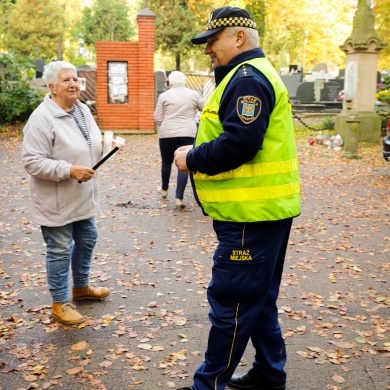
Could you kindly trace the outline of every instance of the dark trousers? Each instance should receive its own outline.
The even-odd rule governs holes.
[[[265,384],[281,384],[286,382],[286,374],[284,368],[286,361],[286,350],[278,320],[278,312],[276,302],[279,292],[288,240],[293,219],[280,221],[244,224],[214,221],[213,225],[219,242],[213,258],[212,276],[207,294],[210,307],[209,317],[211,325],[205,359],[194,375],[193,390],[223,390],[231,378],[243,354],[250,339],[256,351],[253,365]]]
[[[160,152],[162,161],[161,169],[162,187],[163,190],[168,190],[170,177],[171,173],[172,164],[174,159],[174,153],[176,149],[182,146],[188,145],[192,145],[195,139],[191,137],[173,137],[171,138],[160,138],[159,141]],[[185,187],[186,187],[188,179],[188,174],[182,172],[178,170],[177,178],[176,193],[175,197],[179,199],[183,199]]]

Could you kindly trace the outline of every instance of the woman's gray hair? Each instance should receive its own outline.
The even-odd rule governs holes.
[[[255,48],[259,47],[259,40],[258,31],[255,29],[244,27],[226,27],[226,30],[228,30],[228,35],[229,37],[233,36],[236,32],[240,30],[244,30],[249,43],[253,48]]]
[[[172,86],[177,84],[181,84],[185,85],[186,81],[186,77],[185,74],[179,71],[172,71],[169,76],[168,78],[169,82],[169,86]]]
[[[58,78],[58,76],[59,72],[63,69],[71,69],[77,72],[77,70],[75,66],[65,61],[53,61],[44,67],[44,69],[42,77],[48,87],[50,83],[51,84],[55,84]]]

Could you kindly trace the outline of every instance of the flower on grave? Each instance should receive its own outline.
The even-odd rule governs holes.
[[[376,94],[376,99],[379,101],[390,104],[390,90],[386,90],[384,89],[380,91]]]
[[[343,101],[344,97],[344,90],[341,90],[339,93],[338,97],[334,100],[338,101]]]
[[[390,76],[386,76],[382,83],[378,83],[376,87],[376,99],[381,102],[390,104]]]

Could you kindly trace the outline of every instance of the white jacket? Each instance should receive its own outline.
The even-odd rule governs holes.
[[[93,179],[82,183],[70,178],[70,169],[72,165],[78,165],[92,167],[102,158],[102,138],[101,133],[88,107],[81,102],[76,101],[84,116],[86,125],[89,131],[91,142],[91,150],[82,133],[71,114],[67,113],[56,104],[47,94],[42,102],[31,115],[23,130],[24,135],[22,157],[23,166],[29,174],[29,182],[32,204],[32,212],[34,221],[40,225],[52,227],[65,225],[72,222],[96,216],[100,213],[100,200],[98,184],[98,175],[96,171]]]
[[[188,88],[181,84],[175,84],[170,89],[159,96],[154,115],[154,120],[156,124],[160,125],[158,132],[159,138],[188,137],[194,138],[196,134],[197,128],[196,116],[197,112],[202,110],[205,102],[203,98],[197,91]]]

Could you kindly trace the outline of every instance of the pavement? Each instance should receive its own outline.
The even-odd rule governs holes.
[[[194,372],[203,359],[209,327],[206,293],[216,241],[209,218],[204,216],[194,201],[191,189],[187,186],[184,209],[176,210],[174,201],[175,167],[173,171],[168,199],[162,200],[156,190],[159,184],[160,160],[156,135],[126,135],[126,146],[100,168],[103,214],[98,218],[99,236],[92,268],[92,283],[110,287],[112,291],[109,298],[101,302],[77,302],[76,307],[88,320],[80,326],[63,326],[50,318],[50,297],[46,287],[45,250],[39,227],[32,222],[27,177],[20,163],[21,138],[16,135],[6,136],[1,134],[0,175],[0,390],[45,389],[85,390],[94,389],[120,390],[129,389],[149,390],[170,389],[191,385]],[[298,141],[302,184],[302,215],[294,221],[279,300],[280,321],[287,346],[287,390],[390,390],[389,254],[390,248],[390,164],[382,160],[380,143],[359,148],[360,159],[343,158],[342,152],[326,149],[319,145],[310,146],[304,138]],[[236,372],[244,372],[251,367],[254,349],[249,345]]]

